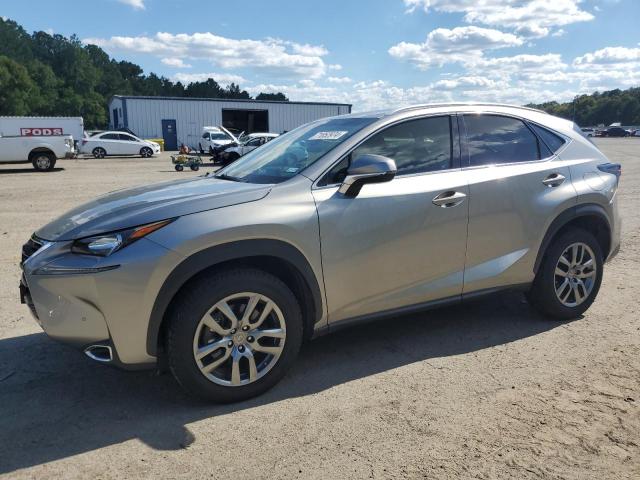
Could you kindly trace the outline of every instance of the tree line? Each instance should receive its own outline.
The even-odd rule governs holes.
[[[609,125],[615,122],[620,122],[624,125],[640,125],[640,88],[632,88],[625,90],[616,89],[610,91],[598,92],[588,95],[578,95],[572,102],[560,103],[553,101],[540,104],[532,104],[528,106],[540,109],[554,115],[575,121],[580,126],[586,126]]]
[[[0,18],[0,115],[69,116],[83,116],[86,128],[105,128],[109,120],[107,101],[115,94],[130,95],[247,99],[253,98],[235,82],[223,87],[213,79],[190,83],[186,85],[152,73],[145,75],[141,67],[131,62],[113,60],[106,52],[96,45],[85,45],[74,35],[68,38],[61,35],[37,31],[30,34],[14,21]],[[255,99],[289,101],[283,93],[260,93]]]

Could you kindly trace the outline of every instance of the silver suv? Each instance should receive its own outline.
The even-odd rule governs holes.
[[[218,402],[239,401],[261,393],[278,382],[293,365],[303,341],[347,325],[453,303],[508,288],[523,288],[532,306],[555,320],[579,317],[594,301],[602,280],[604,262],[618,251],[620,224],[615,203],[621,165],[611,163],[571,122],[532,109],[486,104],[446,104],[334,117],[309,123],[274,140],[213,175],[114,192],[71,211],[37,231],[24,247],[21,297],[49,336],[83,349],[91,359],[128,368],[151,367],[165,361],[181,385],[193,393]]]

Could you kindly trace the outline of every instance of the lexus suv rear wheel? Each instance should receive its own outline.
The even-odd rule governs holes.
[[[563,233],[551,244],[544,257],[529,295],[530,301],[535,308],[547,315],[560,319],[568,319],[577,317],[586,311],[595,299],[601,285],[603,270],[603,256],[601,248],[595,237],[589,232],[576,228]]]
[[[243,400],[259,394],[273,386],[281,379],[294,362],[302,342],[302,318],[299,305],[291,290],[276,277],[258,270],[243,269],[214,274],[198,281],[196,285],[180,298],[172,308],[167,334],[167,349],[170,369],[178,381],[186,390],[206,399],[222,403]]]

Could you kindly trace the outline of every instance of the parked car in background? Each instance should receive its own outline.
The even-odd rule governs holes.
[[[123,155],[121,156],[139,155],[147,159],[155,154],[160,153],[161,149],[159,144],[151,141],[141,139],[131,134],[117,131],[106,131],[83,139],[80,144],[80,153],[93,155],[96,158],[103,158],[106,156]]]
[[[593,128],[581,128],[581,130],[585,136],[589,137],[593,137],[595,134],[595,129]]]
[[[515,288],[524,290],[531,305],[552,320],[579,319],[598,295],[606,261],[616,255],[621,241],[616,192],[622,172],[570,121],[528,108],[481,104],[437,105],[329,117],[314,121],[272,141],[212,175],[114,192],[78,207],[37,230],[23,247],[20,296],[48,335],[80,349],[97,362],[138,369],[165,363],[185,390],[217,402],[241,401],[270,389],[295,365],[302,342],[346,325],[361,324],[352,334],[355,344],[364,333],[363,320],[386,319],[389,329],[403,329],[401,315]]]
[[[629,136],[629,132],[621,127],[615,126],[613,127],[609,127],[602,131],[602,136],[607,137],[625,137]]]
[[[632,135],[632,136],[639,137],[640,137],[640,129],[635,129]]]
[[[0,136],[0,163],[26,163],[30,162],[37,171],[49,171],[53,169],[58,158],[72,158],[75,154],[74,142],[72,135],[57,135],[49,136],[39,135],[37,136]]]
[[[240,138],[238,143],[233,143],[227,146],[219,156],[225,164],[231,163],[251,151],[261,146],[278,137],[280,134],[270,133],[253,133],[244,135]]]
[[[205,153],[206,152],[212,155],[216,155],[218,152],[222,151],[222,147],[238,142],[238,138],[227,129],[221,126],[205,126],[203,129],[200,141],[198,146],[201,153]]]

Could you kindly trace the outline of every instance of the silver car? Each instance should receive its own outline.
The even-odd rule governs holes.
[[[615,198],[622,169],[608,160],[573,123],[532,109],[490,104],[446,104],[334,117],[309,123],[275,139],[215,174],[115,192],[78,207],[37,231],[24,247],[21,297],[49,336],[80,348],[93,360],[134,369],[167,364],[181,385],[190,392],[217,402],[237,401],[260,394],[280,380],[293,365],[303,341],[364,320],[386,318],[448,304],[510,288],[522,288],[533,307],[549,317],[562,320],[579,316],[594,302],[602,280],[604,262],[619,250],[620,225]]]

